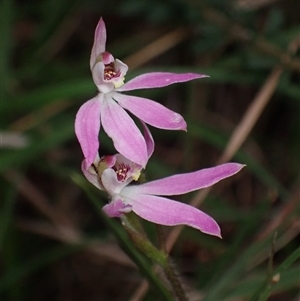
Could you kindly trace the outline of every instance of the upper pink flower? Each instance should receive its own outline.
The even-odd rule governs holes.
[[[130,91],[138,89],[157,88],[167,86],[174,83],[190,81],[191,80],[206,77],[205,75],[189,73],[180,74],[161,72],[146,73],[135,78],[124,84],[124,77],[128,69],[127,65],[112,56],[106,49],[106,30],[104,22],[101,17],[95,32],[94,43],[91,54],[90,62],[90,66],[94,82],[98,89],[97,96],[88,101],[81,106],[77,114],[75,122],[75,131],[83,152],[87,165],[91,165],[97,156],[99,145],[98,135],[100,130],[101,123],[105,131],[112,140],[117,151],[132,161],[145,167],[148,159],[145,139],[132,119],[124,109],[127,110],[144,122],[157,128],[173,130],[186,130],[186,123],[182,116],[149,99],[121,94],[120,92]]]
[[[231,176],[240,171],[243,165],[235,163],[229,163],[189,173],[176,175],[139,185],[129,185],[133,180],[137,180],[140,174],[141,166],[132,162],[121,155],[117,154],[118,155],[105,157],[101,159],[97,159],[93,164],[94,168],[85,169],[85,163],[82,167],[83,172],[88,180],[98,188],[105,191],[109,194],[111,199],[110,203],[103,207],[103,211],[110,217],[118,217],[121,215],[132,211],[141,217],[153,223],[170,226],[179,225],[187,225],[203,232],[204,233],[221,237],[220,229],[216,221],[205,213],[195,207],[160,196],[180,195],[186,193],[211,186],[223,179]]]

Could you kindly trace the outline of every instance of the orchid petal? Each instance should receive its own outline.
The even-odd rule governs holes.
[[[90,62],[90,69],[92,70],[97,60],[99,55],[105,51],[106,43],[106,29],[105,24],[102,18],[101,17],[96,28],[94,38],[94,42],[91,53]]]
[[[204,169],[194,172],[176,175],[153,181],[140,185],[125,187],[126,193],[134,194],[138,194],[142,193],[144,194],[167,195],[177,195],[187,193],[193,191],[211,186],[223,179],[224,179],[233,175],[240,171],[243,167],[245,166],[237,163],[227,163],[215,167]]]
[[[124,80],[124,77],[126,74],[128,70],[128,65],[127,65],[118,59],[115,59],[115,70],[117,70],[120,74],[120,78],[121,76]]]
[[[112,139],[115,147],[117,151],[130,160],[144,167],[148,161],[146,144],[144,138],[134,122],[124,109],[120,106],[112,99],[110,95],[105,95],[102,107],[101,114],[101,118],[103,127],[108,136]]]
[[[123,213],[127,213],[131,211],[131,205],[125,205],[121,199],[117,199],[109,204],[105,205],[102,209],[107,216],[112,217],[120,217]]]
[[[133,211],[142,218],[154,223],[169,226],[182,225],[186,225],[192,227],[201,231],[204,233],[221,237],[220,230],[218,225],[215,220],[208,215],[196,208],[183,203],[171,200],[166,198],[149,195],[140,195],[136,195],[135,199],[130,201],[131,200],[126,199],[126,204],[132,205],[132,211]]]
[[[180,74],[165,72],[153,72],[149,73],[143,74],[134,78],[122,86],[116,91],[129,91],[138,89],[157,88],[164,87],[175,83],[184,82],[209,76],[205,75],[192,73],[186,73]]]
[[[185,121],[181,115],[169,109],[158,103],[148,99],[139,97],[132,96],[126,95],[118,94],[114,97],[120,105],[142,120],[146,123],[158,128],[172,130],[186,130],[187,126]]]
[[[96,97],[88,101],[82,105],[77,113],[75,121],[75,132],[82,149],[82,151],[86,160],[86,164],[89,166],[93,163],[98,153],[99,145],[98,135],[100,130],[100,110],[101,100],[104,95],[98,94]]]
[[[104,83],[104,72],[105,66],[103,62],[102,61],[98,61],[94,66],[92,70],[92,74],[93,80],[96,86]]]

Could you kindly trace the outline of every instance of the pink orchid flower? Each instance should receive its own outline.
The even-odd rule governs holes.
[[[206,77],[205,75],[189,73],[180,74],[161,72],[146,73],[135,78],[124,84],[124,77],[128,69],[127,65],[112,56],[106,49],[106,30],[104,22],[101,18],[96,28],[90,62],[90,66],[94,82],[98,89],[98,94],[93,98],[82,105],[77,113],[75,123],[75,131],[83,152],[87,165],[91,165],[94,161],[97,155],[99,147],[99,142],[98,137],[101,123],[108,136],[112,139],[117,151],[132,161],[145,166],[148,158],[145,140],[140,131],[132,119],[125,110],[127,110],[141,120],[150,125],[158,128],[172,130],[186,130],[186,123],[182,116],[151,100],[144,98],[126,95],[119,93],[139,89],[158,88],[170,85],[174,83],[184,82],[199,78]]]
[[[88,180],[98,188],[107,192],[111,199],[110,203],[103,207],[103,211],[110,217],[118,217],[132,211],[144,219],[157,224],[170,226],[179,225],[187,225],[203,232],[204,233],[221,237],[220,228],[214,219],[205,213],[198,209],[189,205],[160,196],[179,195],[211,186],[219,181],[235,174],[241,170],[244,165],[233,163],[227,163],[211,168],[204,169],[189,173],[175,175],[143,184],[129,185],[132,181],[137,180],[141,172],[142,166],[132,162],[121,155],[118,154],[113,156],[109,156],[99,159],[92,164],[94,168],[84,169],[84,163],[82,170]]]

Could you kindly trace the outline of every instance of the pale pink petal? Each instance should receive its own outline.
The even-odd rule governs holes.
[[[104,71],[105,67],[104,63],[100,61],[101,62],[97,62],[92,70],[92,74],[93,80],[95,84],[95,85],[99,85],[103,83],[104,81]]]
[[[144,98],[126,95],[118,94],[115,95],[115,99],[119,102],[120,105],[142,120],[146,123],[155,127],[163,129],[174,130],[186,130],[187,125],[185,121],[181,115],[173,111],[172,111],[160,104],[151,100]]]
[[[221,237],[220,230],[218,225],[215,220],[208,215],[196,208],[183,203],[171,200],[166,198],[149,195],[142,195],[138,194],[140,195],[136,195],[134,200],[130,200],[126,199],[125,203],[131,205],[134,212],[141,217],[149,221],[157,224],[169,226],[182,225],[186,225],[192,227],[201,231],[204,233],[216,236]]]
[[[120,74],[120,78],[121,76],[123,79],[126,74],[128,70],[128,65],[127,65],[118,59],[115,59],[115,63],[114,61],[115,67],[114,66],[116,72],[117,70]]]
[[[148,159],[150,158],[153,153],[154,149],[154,140],[150,131],[146,124],[142,121],[141,122],[144,129],[144,137],[146,142],[147,150]]]
[[[90,69],[92,70],[97,60],[99,55],[105,51],[106,43],[106,29],[105,24],[102,18],[99,21],[95,31],[94,39],[94,43],[92,48],[90,60]]]
[[[233,175],[240,171],[243,167],[245,166],[237,163],[227,163],[215,167],[204,169],[194,172],[176,175],[153,181],[140,185],[125,187],[124,190],[131,195],[141,193],[145,194],[166,195],[177,195],[186,193],[211,186],[223,179],[224,179]]]
[[[77,113],[75,121],[75,132],[78,140],[81,146],[84,157],[86,159],[86,163],[89,167],[93,163],[97,155],[98,155],[99,143],[98,135],[100,130],[100,108],[102,95],[98,94],[96,97],[88,101],[82,105]]]
[[[138,89],[157,88],[164,87],[175,83],[184,82],[205,77],[207,77],[206,75],[190,73],[179,74],[166,72],[153,72],[149,73],[143,74],[134,78],[116,90],[119,91],[129,91]]]
[[[95,170],[93,170],[93,167],[91,167],[87,168],[87,165],[86,160],[83,160],[81,167],[83,173],[88,181],[94,185],[96,187],[101,190],[105,190],[104,189],[100,182],[97,174]]]
[[[127,213],[131,211],[131,205],[127,205],[123,203],[121,199],[118,199],[104,206],[102,209],[107,216],[112,217],[120,217],[123,213]]]
[[[112,195],[121,191],[121,187],[117,187],[119,186],[119,181],[117,180],[117,176],[114,170],[110,168],[104,170],[101,176],[101,181],[103,186],[109,195]]]
[[[124,109],[120,106],[112,99],[110,95],[105,95],[103,103],[101,110],[101,120],[103,127],[107,134],[113,141],[115,147],[117,151],[130,160],[140,165],[145,166],[148,160],[146,143],[144,138],[140,131],[137,127],[134,122]]]

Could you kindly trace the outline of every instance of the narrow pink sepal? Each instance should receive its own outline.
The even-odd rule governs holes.
[[[101,110],[101,121],[104,129],[107,134],[113,141],[115,147],[118,152],[128,159],[144,167],[148,160],[146,143],[144,138],[140,131],[137,127],[132,119],[123,108],[116,103],[108,94],[108,96],[104,95],[104,99]]]
[[[99,144],[98,136],[100,129],[100,116],[101,94],[98,94],[96,97],[84,103],[80,108],[77,113],[75,120],[75,131],[76,135],[81,147],[87,165],[89,166],[93,163],[95,159],[98,154]]]
[[[106,29],[105,24],[102,18],[101,17],[97,25],[94,36],[94,42],[91,53],[90,60],[90,69],[92,70],[96,62],[99,55],[105,51],[106,45]]]
[[[201,232],[219,237],[221,237],[220,229],[218,225],[215,220],[205,213],[196,208],[186,204],[161,197],[149,195],[137,195],[133,202],[128,204],[132,205],[132,210],[138,215],[144,219],[157,224],[169,226],[182,225],[186,225],[194,228],[201,231]]]
[[[131,193],[129,194],[138,194],[142,193],[144,194],[167,195],[177,195],[187,193],[193,191],[211,186],[223,179],[224,179],[233,175],[240,171],[245,165],[243,165],[236,163],[227,163],[215,167],[204,169],[194,172],[176,175],[153,181],[140,185],[126,187],[125,189]]]
[[[123,107],[142,120],[146,123],[153,126],[161,129],[174,130],[186,130],[187,126],[186,122],[181,115],[167,108],[160,104],[149,99],[127,95],[123,95],[118,93],[115,97],[119,104]]]
[[[116,90],[117,91],[129,91],[138,89],[157,88],[164,87],[175,83],[184,82],[209,76],[205,75],[192,73],[186,73],[180,74],[165,72],[153,72],[149,73],[143,74],[134,78]]]

